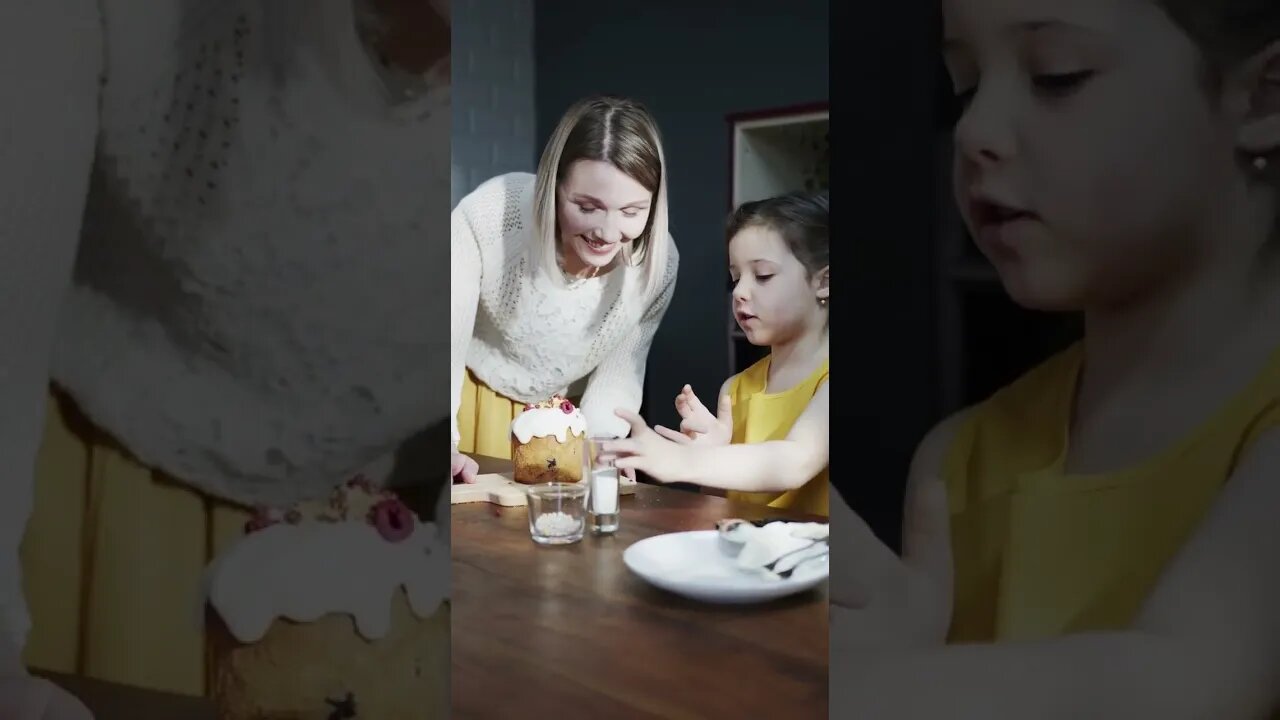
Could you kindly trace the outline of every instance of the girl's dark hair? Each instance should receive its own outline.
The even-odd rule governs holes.
[[[1157,0],[1159,4],[1170,18],[1200,47],[1205,59],[1208,78],[1216,86],[1227,71],[1280,38],[1280,3],[1275,0]]]
[[[1210,90],[1216,93],[1220,90],[1226,74],[1235,67],[1280,39],[1280,0],[1156,0],[1165,12],[1200,48],[1203,59],[1204,80]],[[1280,187],[1280,178],[1274,168],[1259,175],[1262,180],[1272,186]],[[1273,223],[1273,246],[1280,244],[1280,214]]]
[[[829,200],[827,191],[815,192],[797,192],[742,204],[729,217],[726,228],[726,241],[731,241],[740,232],[750,227],[759,226],[767,227],[781,235],[794,255],[811,274],[829,266]]]

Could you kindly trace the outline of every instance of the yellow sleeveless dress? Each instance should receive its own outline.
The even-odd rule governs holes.
[[[1085,631],[1119,629],[1130,624],[1165,566],[1194,531],[1245,450],[1265,430],[1280,423],[1280,354],[1274,354],[1265,369],[1213,416],[1166,451],[1117,473],[1072,476],[1063,472],[1068,425],[1083,353],[1078,344],[1056,355],[974,408],[961,424],[943,464],[950,497],[956,574],[956,593],[951,638],[954,642],[1023,641]]]
[[[829,358],[804,380],[793,387],[780,392],[765,393],[771,356],[767,356],[731,379],[728,392],[733,402],[733,428],[732,443],[757,443],[785,439],[795,422],[805,410],[820,386],[829,379]],[[726,494],[731,499],[824,516],[829,516],[829,464],[817,475],[799,488],[780,493],[749,493],[732,491]]]

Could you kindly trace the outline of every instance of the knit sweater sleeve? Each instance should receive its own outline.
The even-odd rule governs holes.
[[[0,258],[0,397],[0,465],[5,471],[0,483],[0,632],[13,647],[24,648],[30,620],[23,594],[19,549],[33,505],[35,463],[44,427],[50,361],[58,308],[69,286],[87,192],[97,130],[98,84],[102,61],[102,30],[96,0],[44,0],[0,4],[0,91],[7,105],[0,117]]]
[[[451,282],[450,291],[450,380],[452,444],[456,448],[460,439],[458,420],[467,353],[473,333],[479,300],[479,286],[482,274],[482,257],[464,202],[451,213],[450,252]]]
[[[662,281],[639,322],[591,373],[582,400],[582,411],[593,434],[626,437],[629,433],[629,425],[615,414],[615,409],[624,408],[637,413],[643,400],[644,381],[648,356],[655,334],[671,302],[678,273],[678,255],[673,244]]]

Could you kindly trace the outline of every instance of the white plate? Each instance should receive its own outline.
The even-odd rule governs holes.
[[[715,530],[672,533],[651,537],[633,544],[623,554],[624,562],[630,570],[651,584],[682,596],[713,603],[747,603],[767,601],[811,589],[829,577],[829,558],[825,557],[804,563],[787,579],[771,579],[752,574],[739,569]]]

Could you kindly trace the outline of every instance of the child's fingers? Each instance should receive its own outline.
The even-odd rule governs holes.
[[[631,428],[630,437],[637,437],[648,431],[649,429],[643,418],[638,413],[622,408],[618,408],[614,411],[616,416],[628,422]]]
[[[689,394],[689,403],[692,410],[696,413],[704,413],[710,416],[710,412],[707,408],[697,396],[691,393]]]
[[[678,413],[682,418],[689,417],[693,411],[689,404],[688,399],[684,394],[677,396],[675,400],[675,406]]]
[[[724,394],[719,397],[717,412],[717,419],[720,423],[732,425],[733,416],[732,409],[732,398],[729,394]]]
[[[628,456],[619,458],[613,462],[614,467],[620,470],[624,470],[647,472],[644,458],[640,456]]]
[[[656,433],[665,438],[679,444],[687,444],[692,441],[690,437],[680,432],[658,425],[653,428]]]
[[[945,484],[939,479],[928,479],[920,484],[912,497],[908,499],[909,507],[904,519],[903,548],[903,560],[941,585],[949,585],[952,566],[950,539],[950,514]]]
[[[633,439],[616,439],[602,444],[600,448],[600,453],[604,459],[622,457],[620,456],[634,454],[638,448],[638,443]]]
[[[680,425],[681,432],[705,433],[709,432],[711,428],[709,424],[702,417],[691,417],[683,420]]]

